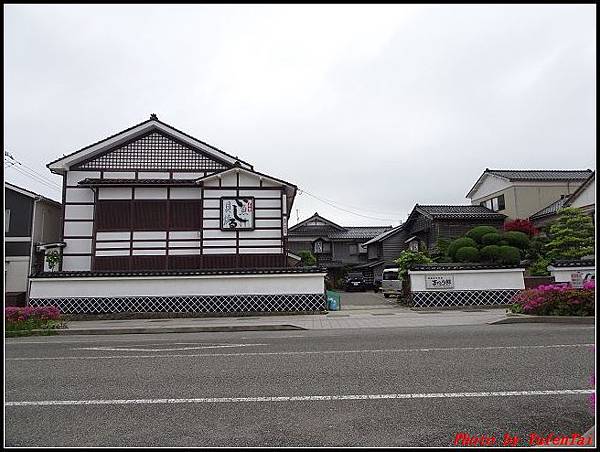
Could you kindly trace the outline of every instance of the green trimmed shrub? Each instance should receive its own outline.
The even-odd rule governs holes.
[[[482,245],[495,245],[502,240],[502,237],[499,233],[495,232],[491,232],[493,233],[488,233],[484,235],[481,237],[481,241]]]
[[[484,247],[480,251],[480,258],[482,262],[490,263],[494,263],[499,261],[501,253],[500,249],[501,247],[497,245],[489,245]]]
[[[462,247],[457,250],[456,255],[456,260],[460,262],[470,262],[470,263],[479,261],[479,251],[476,247],[465,246],[467,247]]]
[[[550,260],[542,258],[537,259],[529,268],[529,274],[532,276],[546,276],[551,275],[547,269],[550,264]]]
[[[301,261],[303,266],[313,266],[317,263],[317,259],[316,258],[312,253],[311,251],[307,250],[302,250],[297,253],[301,258]]]
[[[499,247],[499,257],[498,262],[504,264],[520,264],[520,252],[518,248],[511,246],[505,245]]]
[[[477,243],[472,239],[467,237],[463,237],[455,240],[451,242],[448,248],[448,255],[454,259],[456,259],[456,253],[460,248],[465,247],[470,247],[477,248]]]
[[[507,241],[509,245],[516,247],[523,250],[527,249],[529,245],[529,236],[523,232],[517,231],[509,231],[505,232],[503,238]]]
[[[496,245],[501,246],[508,246],[509,244],[510,243],[506,240],[503,239],[501,240],[500,241],[496,243]]]
[[[498,233],[497,229],[491,226],[478,226],[466,232],[466,236],[474,240],[480,244],[483,236],[490,233]]]

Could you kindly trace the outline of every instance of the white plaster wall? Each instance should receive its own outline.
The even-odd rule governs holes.
[[[173,179],[197,179],[205,176],[207,174],[203,172],[174,172],[173,175]]]
[[[221,186],[226,187],[238,186],[237,185],[237,176],[235,172],[231,172],[233,173],[224,174],[221,178]]]
[[[78,183],[80,181],[87,178],[100,178],[100,171],[80,171],[72,170],[67,172],[67,176],[66,177],[68,186],[76,186]]]
[[[256,219],[265,218],[270,218],[281,217],[282,215],[281,209],[272,209],[264,210],[260,209],[262,210],[256,210],[255,213],[255,217]]]
[[[571,274],[574,273],[581,272],[584,278],[588,275],[595,275],[595,267],[590,266],[588,267],[560,267],[558,268],[551,266],[547,268],[550,272],[551,276],[554,276],[555,282],[559,283],[566,282],[571,283]]]
[[[133,234],[133,238],[134,240],[145,239],[166,239],[167,235],[167,231],[134,231]]]
[[[580,208],[586,206],[595,204],[595,177],[586,188],[585,187],[579,195],[573,202],[571,206]]]
[[[134,195],[136,199],[167,199],[167,187],[141,187],[143,188],[136,187]]]
[[[170,177],[170,173],[168,172],[145,172],[142,171],[138,172],[138,179],[169,179]]]
[[[172,187],[170,190],[170,195],[171,199],[201,199],[201,191],[199,188],[189,187]]]
[[[124,172],[104,172],[103,174],[103,178],[106,179],[135,179],[135,172],[128,172],[122,171]]]
[[[94,203],[94,193],[92,189],[88,188],[80,187],[82,188],[66,188],[65,197],[66,203],[73,202],[85,202]]]
[[[240,186],[260,186],[260,179],[259,177],[255,175],[242,172],[240,172],[239,176],[240,182]]]
[[[220,203],[219,199],[206,199],[208,197],[206,196],[208,192],[205,191],[205,198],[203,201],[203,204],[204,208],[220,208]]]
[[[195,239],[200,238],[200,231],[172,231],[170,232],[169,233],[169,238],[174,239]]]
[[[62,267],[62,271],[89,271],[91,268],[91,256],[63,256]]]
[[[504,179],[492,174],[487,174],[479,187],[472,196],[472,204],[479,204],[480,198],[483,198],[501,190],[503,190],[511,186],[510,182]]]
[[[255,199],[255,206],[258,208],[269,208],[273,209],[274,208],[279,209],[283,206],[281,206],[281,201],[280,199],[274,200],[276,199]]]
[[[258,198],[281,198],[281,190],[261,189],[263,190],[240,190],[240,196],[246,196]]]
[[[309,274],[265,275],[224,275],[163,277],[79,278],[32,278],[30,298],[85,297],[140,296],[175,296],[198,295],[258,295],[281,294],[319,294],[324,292],[324,273]]]
[[[70,253],[91,253],[92,245],[92,238],[88,239],[65,239],[64,241],[66,245],[63,252]]]
[[[100,187],[98,197],[99,200],[127,200],[132,199],[132,187]]]
[[[5,257],[5,292],[27,292],[27,284],[29,272],[30,261],[30,257]]]
[[[94,216],[94,205],[65,205],[65,219],[68,220],[78,219],[87,220],[93,220]]]
[[[71,236],[87,236],[91,237],[93,230],[93,221],[84,221],[80,222],[70,221],[64,221],[64,234],[66,237]]]
[[[468,290],[520,289],[524,289],[524,281],[523,277],[524,269],[489,269],[489,270],[423,271],[409,271],[409,275],[411,284],[411,291],[435,291]],[[437,275],[453,275],[454,279],[454,289],[432,289],[426,288],[426,275],[432,276]]]
[[[247,238],[281,238],[281,229],[274,229],[272,230],[264,230],[244,231],[240,231],[239,234],[240,239]]]
[[[97,232],[96,235],[96,240],[126,240],[130,239],[130,232]]]
[[[237,192],[235,191],[237,190],[217,189],[211,189],[209,190],[205,190],[204,193],[205,198],[213,198],[213,199],[217,198],[218,204],[214,207],[220,207],[219,198],[224,197],[235,197]]]

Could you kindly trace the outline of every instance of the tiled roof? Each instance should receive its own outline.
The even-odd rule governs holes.
[[[558,210],[562,208],[569,198],[570,197],[566,196],[555,201],[549,205],[531,215],[529,219],[535,219],[550,215],[557,214]]]
[[[434,264],[416,264],[411,266],[409,270],[420,271],[427,271],[468,270],[501,269],[524,268],[524,267],[519,265],[499,264],[472,264],[464,263],[466,264],[456,263],[438,263]]]
[[[555,261],[551,263],[551,266],[558,267],[584,267],[595,266],[595,259],[583,259],[581,260],[565,260]]]
[[[80,181],[77,185],[88,185],[92,186],[97,185],[196,185],[196,179],[109,179],[87,178]]]
[[[43,278],[82,277],[120,277],[127,276],[136,277],[141,276],[145,277],[158,276],[183,276],[206,275],[218,275],[271,274],[306,273],[322,273],[326,271],[322,268],[314,265],[314,267],[296,267],[274,268],[252,268],[207,270],[180,270],[158,271],[72,271],[50,272],[39,272],[32,277]]]
[[[578,180],[584,181],[590,176],[592,172],[590,169],[582,170],[498,170],[486,169],[487,173],[506,178],[512,181],[536,181],[551,180],[555,181]]]
[[[458,219],[463,218],[496,218],[500,219],[505,218],[505,215],[493,211],[484,206],[478,205],[421,205],[417,204],[415,208],[429,215],[434,218],[454,218]]]
[[[345,227],[346,231],[337,231],[329,235],[329,238],[334,239],[361,239],[367,240],[372,238],[382,233],[392,229],[392,226],[376,227],[366,226],[368,227]]]
[[[363,244],[363,245],[367,245],[378,242],[388,237],[401,230],[403,226],[403,224],[400,225],[395,227],[389,230],[382,233]]]

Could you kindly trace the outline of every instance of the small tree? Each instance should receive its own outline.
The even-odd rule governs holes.
[[[302,261],[303,266],[313,266],[316,264],[317,260],[315,256],[313,255],[311,251],[307,250],[303,250],[298,252],[298,254],[301,258],[301,263]]]
[[[595,236],[594,226],[591,217],[583,213],[577,208],[566,208],[559,210],[559,219],[551,225],[549,231],[549,242],[545,245],[546,257],[551,260],[561,260],[578,259],[584,256],[594,254]]]
[[[401,253],[399,258],[394,261],[398,266],[399,270],[399,276],[402,280],[406,281],[408,276],[408,270],[412,264],[426,264],[433,263],[433,261],[426,253],[406,250]]]

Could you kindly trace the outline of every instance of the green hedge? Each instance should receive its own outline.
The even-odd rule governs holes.
[[[477,243],[472,239],[467,237],[463,237],[455,240],[451,242],[448,248],[448,255],[454,259],[456,259],[456,253],[460,248],[465,247],[470,247],[477,248]]]
[[[501,247],[497,245],[489,245],[484,247],[480,250],[481,261],[489,263],[495,263],[499,261],[501,253]]]
[[[495,245],[502,240],[502,236],[497,232],[494,232],[483,235],[481,238],[481,241],[482,245]]]
[[[523,232],[517,231],[509,231],[504,234],[503,238],[507,241],[509,245],[516,247],[523,250],[527,249],[529,245],[529,236]]]
[[[499,247],[499,257],[498,262],[504,264],[519,264],[520,260],[520,252],[518,248],[511,246],[504,245]]]
[[[483,236],[487,234],[494,233],[498,233],[497,229],[491,226],[478,226],[466,232],[466,236],[480,243]]]
[[[479,261],[479,251],[476,247],[465,246],[467,247],[462,247],[457,250],[456,255],[456,260],[460,262],[466,262],[473,263]]]

